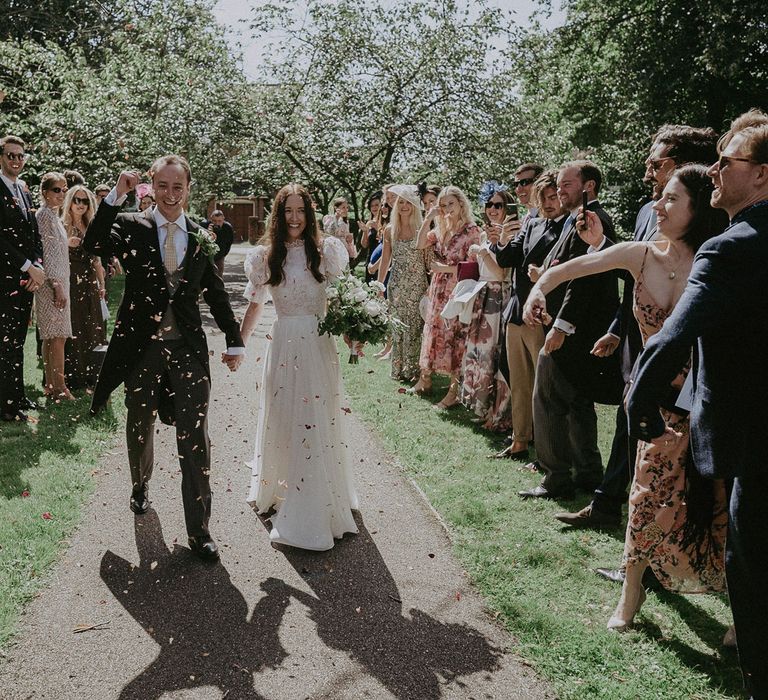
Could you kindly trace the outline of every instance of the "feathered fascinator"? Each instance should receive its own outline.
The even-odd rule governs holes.
[[[481,204],[485,204],[487,202],[498,192],[507,191],[508,187],[505,185],[494,180],[484,182],[479,191],[479,200]]]
[[[426,182],[420,182],[417,186],[418,194],[420,198],[423,198],[425,194],[426,194],[428,190]]]

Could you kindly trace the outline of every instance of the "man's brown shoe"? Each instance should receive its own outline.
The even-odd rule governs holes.
[[[611,528],[616,528],[620,526],[620,516],[611,515],[594,509],[591,503],[581,510],[575,513],[567,512],[558,513],[553,516],[558,520],[574,528],[590,528],[594,529]]]

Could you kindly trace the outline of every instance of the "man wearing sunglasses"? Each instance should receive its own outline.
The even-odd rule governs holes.
[[[28,421],[24,411],[38,408],[24,396],[23,367],[23,351],[33,303],[33,292],[45,282],[45,274],[42,264],[42,245],[31,199],[25,183],[19,177],[26,159],[24,140],[10,135],[0,139],[0,336],[3,340],[3,347],[0,353],[0,418],[4,421]]]
[[[684,125],[662,125],[653,137],[649,154],[645,161],[644,183],[652,187],[652,199],[641,208],[636,218],[633,241],[650,241],[656,237],[656,215],[652,208],[653,202],[661,198],[664,188],[676,169],[688,163],[711,163],[716,157],[717,134],[711,128],[697,128]],[[610,455],[602,482],[596,490],[589,505],[577,512],[565,512],[554,514],[557,520],[576,528],[614,528],[620,526],[622,509],[627,499],[627,490],[633,474],[637,442],[629,437],[626,413],[622,403],[617,408],[615,431]],[[592,352],[599,357],[607,357],[616,352],[620,360],[623,379],[628,382],[635,362],[642,349],[642,341],[639,328],[632,310],[634,279],[628,274],[623,276],[624,284],[622,303],[607,333],[596,342]],[[615,582],[622,582],[624,575],[624,569],[599,568],[596,573]]]
[[[692,371],[694,375],[690,417],[690,444],[695,467],[704,477],[724,479],[731,487],[726,553],[726,574],[739,654],[746,685],[753,699],[768,698],[768,597],[765,593],[765,563],[768,558],[768,468],[768,442],[764,436],[768,418],[768,365],[765,360],[768,330],[768,114],[753,109],[734,120],[729,131],[718,142],[719,159],[708,171],[714,185],[710,205],[726,210],[732,222],[722,234],[705,242],[696,254],[686,289],[661,330],[649,340],[639,359],[636,378],[628,397],[629,432],[641,440],[658,444],[676,440],[681,436],[664,426],[659,410],[663,394],[694,348]]]

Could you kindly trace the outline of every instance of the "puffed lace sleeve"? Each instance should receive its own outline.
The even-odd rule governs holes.
[[[244,298],[248,301],[253,303],[262,304],[268,299],[269,293],[267,282],[269,278],[269,272],[267,264],[267,247],[259,245],[247,254],[244,266],[245,272],[248,282],[244,294]]]
[[[327,236],[323,241],[323,253],[322,272],[329,281],[336,278],[340,277],[348,266],[349,256],[346,247],[339,239],[332,236]]]

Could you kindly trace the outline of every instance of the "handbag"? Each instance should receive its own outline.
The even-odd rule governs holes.
[[[464,280],[479,280],[480,274],[478,261],[464,261],[458,263],[457,276],[457,282]]]

